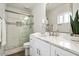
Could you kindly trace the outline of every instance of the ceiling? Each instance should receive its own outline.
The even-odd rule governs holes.
[[[55,8],[65,3],[48,3],[46,7],[47,11],[51,11],[50,10]]]
[[[7,6],[9,6],[21,9],[28,9],[26,8],[31,9],[32,9],[40,3],[7,3]],[[46,6],[47,11],[48,11],[55,8],[60,5],[61,5],[65,3],[48,3]]]
[[[27,8],[32,9],[39,3],[7,3],[7,6],[15,7],[21,9]]]

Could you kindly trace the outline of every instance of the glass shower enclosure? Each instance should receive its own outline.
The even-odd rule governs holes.
[[[29,41],[29,36],[33,31],[33,16],[31,15],[26,15],[14,13],[6,11],[6,22],[7,26],[6,24],[7,30],[7,43],[5,49],[6,51],[9,50],[19,47],[23,47],[23,45],[24,43]]]

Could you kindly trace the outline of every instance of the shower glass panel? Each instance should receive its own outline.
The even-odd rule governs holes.
[[[29,37],[30,33],[34,32],[33,31],[33,20],[32,16],[28,16],[19,14],[12,13],[10,12],[6,12],[6,16],[7,26],[7,41],[6,50],[7,50],[19,47],[23,46],[24,43],[29,41]]]
[[[23,31],[19,33],[21,34],[19,38],[20,42],[20,46],[24,45],[22,44],[29,41],[29,36],[33,31],[33,26],[32,17],[25,16],[24,20],[22,20],[23,25],[21,29]],[[28,17],[28,19],[25,18]]]

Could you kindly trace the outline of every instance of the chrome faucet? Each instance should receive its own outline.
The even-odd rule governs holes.
[[[53,26],[54,25],[48,24],[46,26],[46,31],[49,32],[49,35],[52,36],[54,35]]]

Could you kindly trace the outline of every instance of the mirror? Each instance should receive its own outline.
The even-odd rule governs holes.
[[[46,16],[48,20],[48,24],[51,25],[52,25],[53,29],[50,30],[53,30],[54,32],[67,33],[71,33],[72,29],[71,31],[70,19],[70,15],[72,15],[72,4],[70,3],[48,3],[46,7]]]

